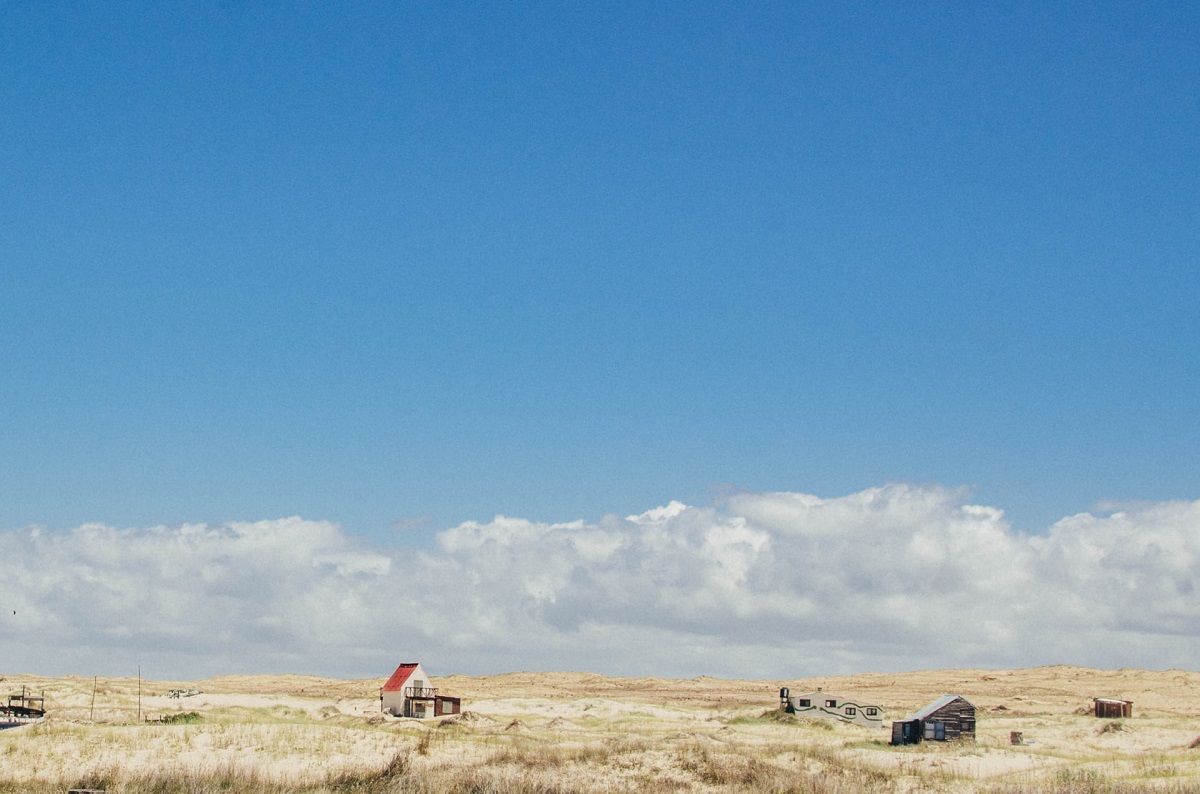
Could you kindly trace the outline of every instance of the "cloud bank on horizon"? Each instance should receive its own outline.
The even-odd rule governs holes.
[[[26,529],[0,532],[0,614],[7,636],[0,672],[115,674],[141,663],[155,678],[243,672],[305,672],[349,676],[382,674],[397,661],[418,657],[439,673],[571,669],[637,675],[775,677],[955,666],[1017,666],[1064,662],[1098,666],[1167,667],[1192,665],[1200,626],[1200,501],[1139,504],[1106,515],[1080,514],[1059,520],[1042,535],[1016,533],[996,508],[970,504],[962,491],[933,486],[889,485],[829,499],[798,493],[743,493],[706,508],[671,502],[638,515],[554,524],[500,516],[443,530],[433,550],[372,547],[330,523],[293,518],[243,523],[122,529],[91,523],[66,532]]]

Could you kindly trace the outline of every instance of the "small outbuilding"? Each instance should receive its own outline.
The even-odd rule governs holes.
[[[914,744],[923,741],[952,741],[961,739],[975,741],[976,707],[960,695],[947,694],[936,699],[904,720],[892,722],[892,745]]]
[[[860,698],[825,691],[821,689],[796,695],[792,695],[787,687],[780,689],[780,703],[782,711],[801,717],[818,718],[832,721],[848,723],[870,728],[883,727],[884,711],[880,705],[863,702]]]
[[[432,687],[430,680],[418,662],[401,663],[380,690],[381,710],[396,716],[422,718],[458,714],[461,709],[461,698],[439,694],[438,688]]]
[[[1094,713],[1096,718],[1130,718],[1132,715],[1132,701],[1108,698],[1094,698]]]

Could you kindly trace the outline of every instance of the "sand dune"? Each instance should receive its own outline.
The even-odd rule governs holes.
[[[0,732],[0,791],[51,790],[88,774],[105,774],[115,790],[136,791],[136,776],[164,771],[178,779],[223,773],[302,790],[323,790],[336,775],[373,775],[403,754],[408,775],[446,775],[530,785],[544,778],[563,790],[748,790],[787,780],[818,781],[828,791],[853,790],[852,780],[879,790],[1022,790],[1068,785],[1070,791],[1200,787],[1200,750],[1189,747],[1200,735],[1200,673],[1187,671],[1103,670],[1058,666],[1019,670],[943,670],[763,681],[753,680],[626,678],[571,672],[519,672],[488,676],[446,675],[433,684],[462,697],[466,714],[443,720],[403,720],[380,714],[377,690],[383,679],[341,680],[309,676],[225,676],[197,681],[142,681],[142,720],[188,714],[186,724],[139,723],[137,679],[99,679],[86,678],[4,674],[0,691],[44,690],[50,715],[43,725]],[[773,718],[779,685],[852,693],[887,710],[886,725],[944,692],[962,694],[979,708],[976,743],[890,748],[886,730]],[[1096,720],[1088,711],[1094,695],[1134,700],[1134,718],[1118,721]],[[192,688],[201,692],[193,697],[168,698],[167,691]],[[1023,731],[1027,744],[1011,747],[1008,732]]]

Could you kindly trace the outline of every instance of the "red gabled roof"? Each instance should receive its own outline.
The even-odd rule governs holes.
[[[419,663],[401,663],[382,688],[382,691],[399,691],[417,667]]]

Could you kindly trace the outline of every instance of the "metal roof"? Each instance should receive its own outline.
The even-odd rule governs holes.
[[[382,688],[382,691],[399,691],[414,671],[419,665],[419,663],[401,663]]]
[[[966,699],[959,695],[953,694],[946,694],[934,700],[910,716],[910,719],[924,719],[940,709],[956,700],[961,699],[969,703]]]

